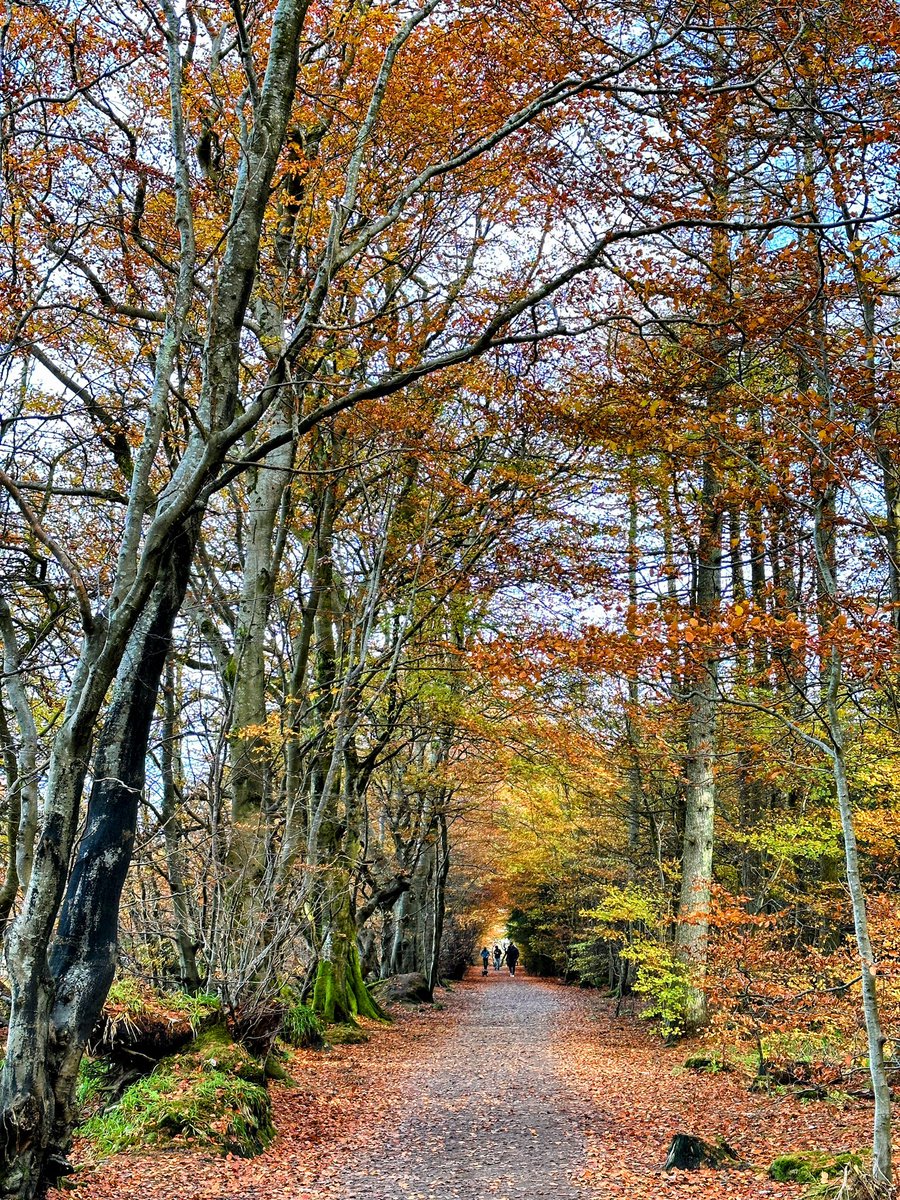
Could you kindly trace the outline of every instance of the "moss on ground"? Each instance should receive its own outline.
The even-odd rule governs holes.
[[[327,1041],[332,1045],[361,1044],[370,1041],[369,1034],[355,1024],[343,1023],[337,1023],[328,1026],[326,1032]]]
[[[718,1073],[727,1073],[734,1070],[732,1065],[719,1055],[699,1052],[688,1056],[683,1063],[683,1067],[688,1070],[713,1074]]]
[[[264,1067],[231,1040],[223,1027],[215,1027],[202,1034],[186,1053],[164,1060],[150,1075],[131,1085],[116,1104],[86,1120],[79,1132],[90,1141],[97,1156],[103,1157],[132,1146],[186,1144],[249,1157],[262,1151],[274,1137],[270,1099],[265,1087]]]
[[[860,1167],[862,1163],[862,1154],[848,1152],[837,1154],[825,1152],[810,1151],[782,1155],[773,1160],[768,1172],[770,1178],[778,1182],[790,1182],[802,1184],[813,1184],[824,1183],[842,1176],[846,1167]]]

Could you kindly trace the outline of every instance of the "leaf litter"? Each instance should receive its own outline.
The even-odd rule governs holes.
[[[801,1102],[793,1096],[751,1093],[740,1073],[702,1074],[683,1070],[684,1046],[665,1047],[651,1030],[630,1015],[616,1016],[613,1003],[597,994],[532,979],[493,974],[486,981],[475,975],[445,995],[442,1007],[398,1011],[393,1026],[368,1025],[369,1043],[293,1053],[290,1069],[297,1086],[272,1085],[277,1138],[266,1152],[254,1159],[221,1158],[189,1150],[122,1153],[92,1167],[87,1145],[75,1147],[84,1168],[76,1178],[75,1200],[417,1200],[463,1200],[487,1194],[493,1200],[535,1200],[545,1194],[557,1200],[654,1200],[667,1196],[708,1200],[759,1200],[803,1195],[802,1186],[772,1182],[764,1172],[776,1155],[809,1149],[854,1150],[868,1142],[872,1105],[862,1100],[842,1110],[831,1104]],[[721,1135],[753,1169],[663,1172],[667,1146],[675,1132],[689,1132],[712,1141]]]

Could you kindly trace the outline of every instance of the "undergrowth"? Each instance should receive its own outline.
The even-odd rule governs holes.
[[[96,1157],[104,1157],[135,1145],[157,1146],[180,1143],[248,1157],[263,1151],[274,1135],[270,1104],[261,1066],[230,1040],[224,1030],[213,1029],[202,1035],[187,1054],[164,1060],[151,1074],[129,1086],[117,1103],[87,1119],[79,1131],[90,1142]],[[102,1086],[91,1069],[86,1075],[83,1091],[88,1098],[93,1088]]]
[[[150,1014],[165,1013],[185,1019],[195,1031],[220,1015],[221,1003],[216,996],[202,993],[192,994],[180,991],[170,992],[159,992],[142,981],[131,976],[123,976],[114,981],[107,996],[105,1007],[119,1014],[134,1018]]]

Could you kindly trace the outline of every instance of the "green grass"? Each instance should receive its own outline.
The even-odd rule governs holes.
[[[109,1064],[103,1060],[85,1056],[80,1063],[76,1091],[76,1099],[79,1111],[97,1101],[102,1095],[109,1079]]]
[[[107,995],[106,1003],[120,1008],[130,1015],[137,1016],[147,1011],[149,991],[144,984],[132,977],[121,977],[114,981]]]
[[[325,1041],[323,1028],[317,1017],[311,1008],[301,1003],[295,1003],[286,1012],[282,1027],[282,1036],[289,1045],[299,1048],[321,1048]]]
[[[125,976],[114,981],[107,996],[106,1005],[130,1017],[135,1018],[145,1014],[163,1012],[186,1019],[195,1031],[221,1015],[221,1003],[216,996],[205,994],[192,995],[181,991],[169,992],[156,991],[134,977]]]

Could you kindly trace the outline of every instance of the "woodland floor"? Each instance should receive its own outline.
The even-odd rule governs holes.
[[[594,994],[493,970],[485,981],[476,972],[446,996],[443,1008],[406,1014],[390,1027],[376,1027],[368,1045],[339,1047],[327,1053],[299,1052],[291,1068],[299,1086],[273,1089],[279,1136],[267,1153],[250,1161],[217,1159],[187,1152],[120,1155],[80,1175],[74,1200],[373,1200],[458,1200],[485,1196],[493,1200],[614,1200],[652,1200],[664,1196],[740,1199],[800,1196],[802,1188],[770,1182],[763,1171],[776,1154],[799,1149],[851,1150],[867,1143],[871,1109],[864,1101],[842,1111],[829,1103],[803,1103],[789,1096],[752,1095],[737,1074],[703,1075],[681,1070],[686,1047],[663,1048],[653,1034],[629,1016],[615,1017],[610,1003]],[[671,1134],[681,1131],[712,1138],[720,1134],[757,1170],[662,1173]]]

